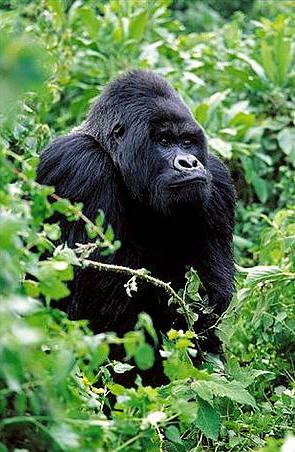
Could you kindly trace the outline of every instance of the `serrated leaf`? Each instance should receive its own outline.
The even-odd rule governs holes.
[[[205,435],[207,438],[217,441],[219,434],[219,430],[220,420],[218,412],[207,402],[199,398],[199,404],[196,417],[195,422],[198,427]]]
[[[256,266],[249,269],[248,268],[248,273],[246,281],[249,282],[258,282],[266,279],[273,275],[279,273],[281,269],[277,266]]]
[[[208,403],[213,407],[213,392],[209,386],[208,388],[208,385],[202,381],[194,381],[191,385],[192,390],[202,399]]]
[[[256,408],[256,403],[254,398],[250,394],[243,386],[243,385],[235,381],[228,382],[220,377],[216,377],[216,381],[210,381],[206,383],[216,397],[226,397],[235,402],[242,404],[249,405]]]

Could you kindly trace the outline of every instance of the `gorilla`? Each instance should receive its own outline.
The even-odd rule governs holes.
[[[91,255],[91,259],[137,269],[146,268],[154,276],[170,283],[176,291],[185,286],[185,271],[191,267],[195,268],[200,278],[206,299],[217,317],[227,308],[232,296],[234,268],[232,249],[235,197],[232,180],[226,167],[217,157],[208,152],[204,132],[180,97],[168,82],[154,73],[147,71],[133,70],[111,82],[94,103],[85,121],[67,135],[56,139],[41,153],[37,182],[53,186],[59,196],[83,203],[83,213],[94,222],[100,209],[105,213],[106,223],[111,224],[117,237],[121,242],[121,247],[112,255],[104,256],[99,248]],[[124,287],[129,277],[118,273],[101,272],[91,268],[77,268],[71,287],[71,293],[65,308],[70,319],[88,319],[93,332],[114,331],[121,335],[134,328],[139,312],[144,311],[152,317],[156,330],[166,333],[172,326],[179,326],[175,305],[168,306],[166,293],[161,289],[142,282],[137,293],[130,299]],[[70,222],[61,216],[54,219],[59,220],[62,232],[62,241],[73,247],[78,243],[87,243],[89,239],[82,220]],[[197,323],[196,331],[204,327],[201,316]]]

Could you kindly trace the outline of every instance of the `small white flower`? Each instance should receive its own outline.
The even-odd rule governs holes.
[[[147,420],[151,425],[155,425],[160,422],[164,420],[165,420],[166,416],[167,415],[163,412],[159,411],[154,411],[156,412],[152,412],[147,416]]]

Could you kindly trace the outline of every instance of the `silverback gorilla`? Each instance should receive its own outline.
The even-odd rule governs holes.
[[[99,249],[91,255],[92,259],[135,268],[145,268],[151,271],[152,275],[168,282],[177,290],[185,286],[185,271],[191,266],[197,270],[209,302],[217,316],[227,308],[232,295],[234,270],[232,248],[235,196],[231,178],[224,164],[215,156],[208,153],[204,132],[174,89],[163,79],[152,72],[142,71],[132,71],[111,82],[102,94],[94,103],[85,121],[68,135],[55,139],[42,153],[38,173],[38,182],[54,186],[57,194],[74,202],[83,202],[83,213],[94,222],[100,208],[104,211],[107,223],[111,224],[122,245],[116,253],[107,257],[101,256]],[[140,312],[147,312],[151,316],[158,331],[166,332],[174,325],[178,326],[175,305],[167,307],[167,295],[159,289],[144,283],[140,284],[138,292],[131,299],[126,293],[124,285],[129,278],[125,275],[78,268],[71,286],[71,296],[66,309],[71,319],[88,319],[94,332],[113,331],[122,334],[132,329]],[[61,217],[62,240],[72,246],[89,241],[82,221],[70,222]],[[195,330],[204,328],[200,319]]]

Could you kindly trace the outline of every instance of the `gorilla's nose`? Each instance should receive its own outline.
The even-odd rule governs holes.
[[[191,154],[183,155],[178,154],[175,158],[174,161],[174,168],[180,171],[188,171],[195,170],[199,167],[203,167],[203,166],[195,156]]]

